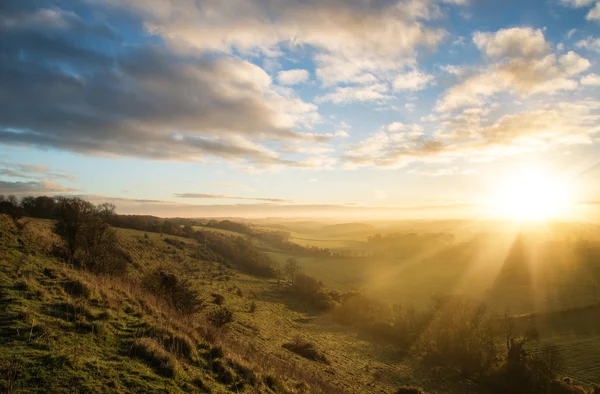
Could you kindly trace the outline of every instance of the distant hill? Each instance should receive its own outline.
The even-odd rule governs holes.
[[[372,225],[363,223],[343,223],[337,224],[323,226],[320,230],[324,233],[334,235],[340,235],[360,233],[367,232],[372,232],[376,230],[376,227]]]

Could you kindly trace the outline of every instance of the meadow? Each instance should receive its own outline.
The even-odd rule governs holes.
[[[486,381],[507,380],[495,366],[504,359],[501,340],[487,357],[484,347],[487,326],[501,338],[509,322],[514,322],[516,346],[523,342],[532,358],[543,360],[551,344],[559,350],[564,362],[553,367],[552,376],[569,377],[552,390],[590,390],[600,379],[600,309],[590,284],[600,274],[595,226],[576,234],[563,226],[551,228],[489,231],[490,223],[475,226],[459,222],[342,223],[300,222],[210,222],[192,219],[117,217],[114,244],[117,260],[125,264],[126,272],[107,274],[107,266],[80,266],[65,259],[57,220],[1,216],[0,304],[3,308],[0,370],[4,377],[3,388],[13,392],[68,392],[72,381],[88,392],[101,392],[98,387],[109,387],[112,392],[198,392],[352,393],[374,392],[479,393]],[[181,286],[172,301],[163,285],[150,287],[165,276]],[[81,258],[108,251],[82,245]],[[477,341],[461,348],[441,347],[473,339]],[[456,330],[444,340],[446,318]],[[319,240],[319,246],[295,243],[299,239]],[[536,342],[529,342],[524,333],[536,329]],[[288,275],[290,264],[299,266],[294,278]],[[472,363],[488,357],[487,366]],[[464,353],[469,347],[485,353]],[[551,391],[565,393],[586,391]]]

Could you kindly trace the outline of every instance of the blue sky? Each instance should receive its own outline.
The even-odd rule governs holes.
[[[580,201],[598,201],[600,106],[600,3],[593,0],[351,0],[295,0],[169,1],[163,0],[9,1],[0,6],[0,29],[5,39],[0,49],[0,194],[77,194],[95,201],[115,201],[120,212],[151,213],[164,216],[251,215],[322,215],[350,207],[387,207],[485,203],[495,193],[499,183],[532,164],[557,177],[569,178]]]

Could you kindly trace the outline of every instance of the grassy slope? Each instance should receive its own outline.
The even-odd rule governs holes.
[[[257,334],[244,326],[241,308],[247,310],[248,300],[236,302],[233,295],[225,297],[241,323],[236,323],[229,334],[209,333],[202,317],[187,321],[171,314],[161,302],[126,281],[97,277],[71,268],[47,256],[46,252],[52,240],[47,223],[33,220],[21,235],[6,217],[0,217],[0,268],[0,390],[7,390],[12,379],[14,392],[87,392],[305,392],[337,392],[310,370],[303,371],[298,362],[285,360],[291,356],[271,355],[256,349],[249,340]],[[165,265],[177,270],[188,270],[198,285],[208,294],[213,291],[226,292],[235,273],[213,263],[195,261],[194,267],[190,267],[189,251],[168,245],[157,235],[151,234],[147,238],[141,233],[129,230],[119,230],[120,241],[134,256],[134,272],[157,265]],[[239,278],[241,283],[252,278]]]
[[[123,229],[118,230],[121,244],[134,257],[130,277],[140,277],[142,271],[162,265],[189,277],[208,301],[212,292],[224,295],[228,306],[235,311],[235,322],[226,334],[214,341],[205,335],[206,326],[200,316],[192,322],[179,321],[153,298],[122,282],[101,279],[73,269],[48,257],[44,251],[52,241],[49,221],[32,220],[24,235],[19,235],[7,218],[1,217],[0,222],[2,237],[0,244],[0,362],[4,366],[18,365],[21,372],[16,387],[26,386],[24,392],[71,391],[74,384],[86,392],[177,392],[212,391],[267,392],[269,382],[276,392],[333,392],[331,387],[323,388],[326,381],[341,392],[391,392],[401,384],[417,384],[433,392],[469,392],[465,387],[458,388],[438,378],[433,379],[389,347],[358,336],[353,329],[332,323],[326,316],[318,316],[304,304],[286,296],[280,284],[229,270],[217,264],[194,258],[198,245],[187,239]],[[565,372],[588,381],[600,380],[596,354],[600,338],[589,333],[566,333],[548,329],[542,333],[564,348],[567,364]],[[327,260],[299,258],[309,273],[334,278],[352,288],[352,278],[367,274],[364,262],[351,259]],[[319,364],[297,356],[280,347],[298,333],[313,342],[330,361],[330,365]],[[170,335],[192,344],[195,351],[184,353],[166,345],[166,354],[161,353],[163,339]],[[155,349],[154,355],[132,351],[140,342],[148,349]],[[80,283],[90,292],[82,297],[69,283]],[[443,271],[428,276],[421,272],[430,283],[448,273]],[[164,238],[179,240],[181,246],[171,246]],[[225,357],[214,357],[220,347],[225,349]],[[156,365],[156,359],[164,359],[168,368]],[[415,287],[414,276],[402,283]],[[256,302],[257,310],[250,314],[250,302]],[[544,322],[538,325],[543,329],[551,326]],[[155,343],[142,342],[149,336]]]
[[[403,383],[417,384],[428,387],[434,392],[454,392],[443,383],[426,381],[390,348],[359,337],[353,329],[332,323],[327,317],[318,317],[303,303],[288,297],[278,281],[261,279],[230,270],[218,264],[192,258],[199,245],[187,239],[123,229],[118,230],[120,243],[134,257],[130,277],[141,277],[143,271],[160,266],[187,275],[208,302],[212,293],[224,294],[226,305],[235,312],[235,321],[229,329],[214,339],[214,333],[209,333],[201,315],[190,321],[183,321],[172,314],[157,300],[126,281],[101,278],[71,268],[47,255],[47,250],[53,241],[49,221],[32,220],[23,234],[19,234],[7,217],[0,217],[1,246],[0,251],[0,367],[5,377],[0,383],[6,386],[6,371],[16,370],[15,392],[72,392],[75,386],[82,392],[328,392],[392,392]],[[326,365],[304,359],[281,347],[298,334],[312,341],[331,363]],[[166,238],[180,240],[182,245],[176,247],[164,242]],[[250,313],[251,302],[256,303],[256,312]],[[219,349],[225,349],[221,358]]]

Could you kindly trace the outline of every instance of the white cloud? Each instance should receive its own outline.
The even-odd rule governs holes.
[[[396,168],[405,166],[410,163],[443,163],[448,168],[449,163],[466,159],[471,161],[492,160],[517,154],[543,151],[557,147],[593,143],[592,137],[600,131],[600,101],[585,100],[568,103],[550,104],[508,115],[503,116],[493,121],[487,118],[490,112],[479,109],[471,109],[464,112],[465,117],[486,118],[485,122],[475,120],[469,133],[464,133],[465,123],[449,123],[433,136],[417,130],[407,132],[404,130],[413,126],[400,123],[394,123],[372,134],[362,141],[349,147],[342,158],[345,167],[352,168],[366,166],[385,168]]]
[[[600,38],[587,37],[586,39],[578,41],[576,44],[577,47],[582,48],[583,48],[600,53]]]
[[[590,10],[586,17],[587,20],[592,20],[596,21],[600,20],[600,2],[596,2],[595,6]]]
[[[564,5],[576,8],[585,7],[592,5],[596,0],[561,0],[561,3]]]
[[[559,58],[559,62],[563,69],[565,73],[569,76],[577,75],[591,67],[591,63],[587,59],[583,58],[574,52],[571,51],[564,55]]]
[[[475,33],[474,40],[482,52],[494,60],[487,67],[447,90],[436,105],[436,111],[445,112],[469,106],[479,106],[485,103],[490,97],[504,92],[524,96],[536,94],[552,94],[562,90],[576,90],[579,84],[572,77],[588,69],[591,65],[588,60],[571,51],[559,57],[553,54],[541,31],[528,28],[515,28],[511,29],[503,29],[495,33]]]
[[[519,28],[502,29],[494,33],[476,32],[473,37],[473,41],[480,50],[489,56],[494,58],[505,57],[538,57],[550,52],[550,47],[546,41],[543,33],[540,29],[534,30],[528,27],[517,27]]]
[[[592,73],[582,77],[580,81],[582,85],[591,86],[600,86],[600,75],[593,73]]]
[[[160,35],[174,47],[181,50],[195,49],[210,51],[250,53],[257,50],[264,52],[273,51],[280,46],[289,47],[311,46],[317,49],[318,77],[330,84],[333,80],[351,82],[350,78],[369,72],[388,68],[390,63],[397,65],[413,62],[420,47],[428,48],[436,46],[446,34],[444,30],[430,26],[427,22],[441,15],[440,6],[433,0],[397,0],[370,2],[348,2],[344,0],[331,0],[320,2],[310,2],[290,0],[272,0],[267,6],[263,0],[243,0],[204,2],[199,3],[195,0],[184,0],[173,2],[161,0],[108,0],[100,3],[132,9],[142,17],[146,29],[152,34]],[[340,62],[347,67],[353,65],[355,70],[339,74],[334,71]]]
[[[331,102],[335,104],[345,104],[353,102],[380,101],[384,101],[393,97],[388,94],[388,88],[386,85],[377,83],[378,84],[337,87],[331,92],[321,96],[317,97],[315,101],[318,103],[327,102]]]
[[[443,65],[445,66],[441,66],[441,70],[449,74],[459,77],[463,76],[465,74],[465,70],[464,67],[453,65]]]
[[[307,82],[310,76],[308,71],[303,69],[295,69],[291,70],[287,70],[278,72],[277,78],[280,84],[285,85],[293,85],[301,83]]]
[[[412,91],[416,91],[421,90],[427,87],[434,79],[432,75],[421,72],[417,70],[413,70],[409,72],[404,74],[400,74],[395,77],[393,84],[394,89],[397,91],[407,90]]]

